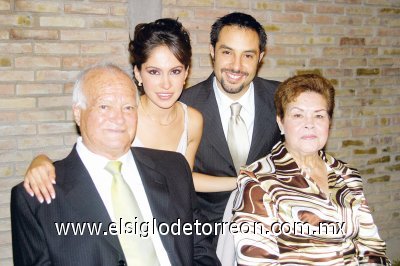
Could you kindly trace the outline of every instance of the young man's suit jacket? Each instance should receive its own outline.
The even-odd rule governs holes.
[[[55,163],[57,180],[55,187],[57,198],[50,204],[39,204],[38,199],[28,196],[21,183],[13,188],[11,198],[11,209],[14,265],[113,265],[126,265],[125,258],[117,236],[103,233],[111,220],[100,196],[97,191],[93,182],[74,147],[68,157]],[[164,222],[170,224],[180,219],[181,223],[193,223],[194,218],[204,222],[204,216],[199,212],[190,169],[184,157],[179,153],[140,148],[132,148],[132,152],[144,186],[154,218],[159,222]],[[171,265],[219,265],[219,262],[211,248],[210,241],[206,237],[182,234],[178,236],[168,235],[160,235],[162,243],[167,252]],[[56,230],[54,222],[90,222],[103,224],[101,235],[90,236],[87,229],[82,236],[74,236],[71,231],[67,236],[58,236]],[[128,201],[125,206],[129,208]]]
[[[197,109],[203,114],[204,124],[202,139],[196,154],[194,168],[192,171],[217,176],[229,176],[236,177],[237,175],[229,150],[227,142],[224,134],[218,107],[213,89],[213,85],[214,73],[208,79],[192,87],[187,89],[183,92],[180,100],[188,105]],[[247,164],[267,155],[271,150],[274,144],[278,142],[280,138],[279,131],[276,121],[276,114],[274,104],[274,94],[279,82],[256,77],[253,81],[254,85],[255,109],[254,127]],[[227,201],[231,192],[219,192],[217,193],[198,193],[199,200],[203,213],[207,215],[212,222],[221,221]]]

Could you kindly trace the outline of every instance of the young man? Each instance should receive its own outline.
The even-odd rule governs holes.
[[[238,170],[241,165],[248,164],[268,154],[279,139],[279,131],[275,120],[276,115],[273,101],[274,95],[278,82],[256,77],[259,65],[263,58],[267,38],[264,29],[252,16],[241,13],[232,13],[218,19],[212,26],[210,37],[210,52],[213,62],[213,72],[208,79],[184,91],[181,97],[183,102],[197,109],[202,113],[204,121],[203,135],[197,152],[193,171],[214,176],[230,176],[234,179],[238,174]],[[232,192],[204,193],[197,193],[203,213],[213,222],[221,221],[229,196]],[[235,120],[240,120],[241,127],[246,126],[240,135],[239,142],[232,134],[236,126],[231,125],[231,105],[235,103],[240,103],[240,119],[237,115]]]

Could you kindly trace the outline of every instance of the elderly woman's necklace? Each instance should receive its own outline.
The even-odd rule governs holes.
[[[172,108],[174,109],[173,118],[169,121],[166,123],[161,122],[158,120],[154,118],[150,115],[149,114],[144,107],[143,103],[140,100],[140,104],[144,113],[149,119],[155,123],[160,125],[161,126],[168,126],[170,125],[176,120],[177,116],[177,107],[175,106]]]

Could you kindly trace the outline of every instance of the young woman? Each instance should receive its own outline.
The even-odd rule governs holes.
[[[178,101],[181,94],[188,74],[191,57],[191,47],[189,34],[179,21],[165,18],[150,23],[138,24],[135,29],[134,37],[129,44],[129,50],[136,84],[141,95],[138,105],[138,128],[132,146],[139,146],[156,149],[182,152],[189,164],[193,168],[195,155],[202,135],[203,121],[201,114],[196,110]],[[46,155],[39,155],[33,160],[26,173],[24,184],[25,189],[32,195],[36,195],[39,201],[50,201],[56,197],[52,183],[55,184],[55,174],[52,162]],[[236,178],[226,177],[213,177],[198,173],[193,173],[195,188],[199,192],[232,191],[236,186]]]

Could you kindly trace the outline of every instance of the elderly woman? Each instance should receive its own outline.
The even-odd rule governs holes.
[[[323,151],[327,140],[334,107],[334,89],[327,79],[317,75],[307,74],[292,77],[282,83],[277,89],[274,100],[277,111],[277,122],[286,141],[277,143],[269,155],[255,162],[244,169],[238,179],[239,190],[233,218],[239,232],[234,235],[236,254],[236,260],[239,265],[277,265],[281,264],[302,265],[357,265],[367,263],[385,265],[390,263],[385,254],[385,244],[380,238],[365,199],[361,178],[357,170],[338,160]]]

